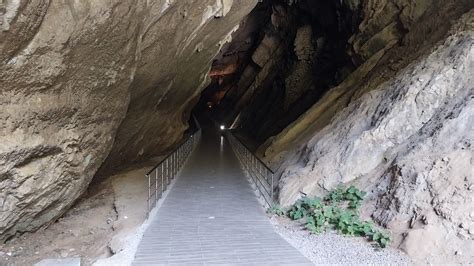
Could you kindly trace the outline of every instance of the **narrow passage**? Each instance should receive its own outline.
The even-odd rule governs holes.
[[[140,243],[134,261],[133,265],[190,265],[240,264],[251,265],[313,265],[304,256],[276,233],[265,214],[264,210],[258,201],[239,164],[227,140],[208,122],[203,122],[202,139],[189,159],[159,210]]]

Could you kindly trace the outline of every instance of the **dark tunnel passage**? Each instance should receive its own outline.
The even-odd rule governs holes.
[[[209,110],[215,119],[243,134],[253,146],[257,146],[281,131],[310,107],[329,89],[340,83],[361,63],[361,59],[351,53],[348,43],[350,36],[354,34],[360,21],[360,6],[351,6],[342,1],[312,1],[308,0],[292,3],[277,0],[260,3],[241,23],[240,28],[232,35],[232,41],[224,46],[214,60],[210,71],[211,83],[203,92],[197,108]]]

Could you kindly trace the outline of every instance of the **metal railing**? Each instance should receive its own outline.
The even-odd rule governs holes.
[[[258,190],[260,194],[264,199],[269,208],[273,205],[275,201],[274,194],[274,172],[270,168],[248,149],[246,145],[241,142],[238,138],[234,136],[231,132],[227,131],[225,134],[231,146],[240,162],[242,167],[251,178]]]
[[[147,173],[145,174],[148,184],[148,197],[147,201],[148,207],[147,217],[156,205],[156,204],[166,190],[171,181],[176,176],[188,157],[199,142],[201,135],[201,129],[200,128],[177,148],[161,161]]]

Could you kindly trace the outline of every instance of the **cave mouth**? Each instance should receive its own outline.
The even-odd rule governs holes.
[[[342,82],[361,62],[350,51],[349,41],[361,20],[359,6],[352,6],[348,1],[274,0],[267,0],[258,3],[251,13],[241,21],[239,29],[232,36],[232,41],[224,45],[213,61],[209,75],[211,82],[203,91],[195,110],[209,112],[213,118],[245,137],[255,149],[271,136],[276,135],[319,100],[326,91]]]

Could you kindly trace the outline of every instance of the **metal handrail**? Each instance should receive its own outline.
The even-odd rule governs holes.
[[[186,161],[192,151],[200,141],[201,135],[201,130],[198,123],[198,130],[192,134],[174,150],[163,159],[149,171],[144,175],[148,182],[148,194],[147,203],[148,207],[147,216],[148,217],[158,201],[160,199],[170,183],[179,172],[179,171]]]
[[[271,172],[274,173],[272,169],[268,166],[267,166],[265,162],[264,162],[257,156],[252,152],[251,151],[251,149],[237,136],[231,133],[229,134],[231,134],[239,141],[241,145],[243,145],[246,149],[252,153],[257,160],[266,168]]]
[[[271,207],[275,203],[274,186],[274,172],[261,160],[254,154],[250,150],[242,141],[229,131],[228,130],[225,134],[241,165],[244,170],[251,178],[258,190],[260,194],[264,199],[268,206]]]

